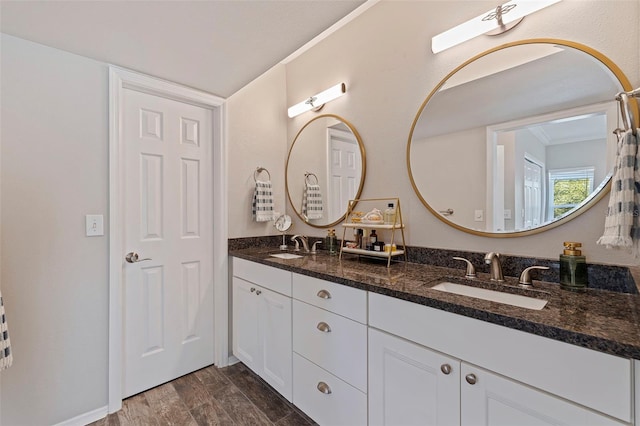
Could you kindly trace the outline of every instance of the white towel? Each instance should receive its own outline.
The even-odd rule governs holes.
[[[597,244],[604,245],[608,248],[624,248],[631,249],[637,257],[640,252],[638,248],[640,239],[640,219],[638,218],[640,202],[640,171],[638,167],[640,163],[638,144],[638,137],[628,130],[618,142],[616,161],[611,182],[611,192],[605,222],[604,234],[598,239]]]
[[[264,222],[273,220],[273,206],[272,185],[270,181],[264,181],[256,180],[256,184],[253,197],[252,210],[253,217],[256,222]]]
[[[318,184],[305,183],[302,204],[302,214],[309,220],[321,219],[323,216],[323,203],[321,190]]]
[[[12,364],[12,355],[9,336],[2,295],[0,293],[0,371],[9,368]]]

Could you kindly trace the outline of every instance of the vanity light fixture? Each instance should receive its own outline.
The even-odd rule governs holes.
[[[483,34],[492,35],[496,35],[504,33],[514,27],[526,16],[561,1],[562,0],[513,0],[496,7],[496,9],[489,11],[470,20],[435,36],[432,39],[432,49],[433,53],[437,53]]]
[[[289,108],[288,109],[288,115],[290,119],[309,110],[319,110],[324,104],[337,98],[346,93],[346,87],[345,83],[340,83],[303,101]]]

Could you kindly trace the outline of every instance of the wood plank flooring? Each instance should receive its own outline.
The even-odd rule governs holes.
[[[214,366],[207,367],[124,400],[123,409],[89,425],[92,426],[177,425],[184,426],[225,425],[248,425],[305,426],[316,424],[275,391],[265,382],[242,363],[220,369]]]

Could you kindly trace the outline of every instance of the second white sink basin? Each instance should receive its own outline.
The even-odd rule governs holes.
[[[274,254],[270,254],[270,256],[282,259],[295,259],[303,257],[303,256],[291,253],[278,253]]]
[[[541,310],[549,301],[541,299],[509,293],[480,288],[448,282],[443,282],[431,288],[435,290],[461,295],[494,302],[535,310]]]

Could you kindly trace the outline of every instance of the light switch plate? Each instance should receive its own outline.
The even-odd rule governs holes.
[[[103,215],[86,215],[86,236],[103,236],[104,234]]]
[[[512,219],[512,213],[511,209],[505,209],[504,212],[504,219]]]

